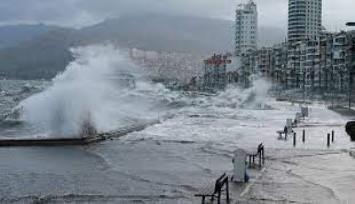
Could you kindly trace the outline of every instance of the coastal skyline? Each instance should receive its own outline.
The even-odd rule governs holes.
[[[3,25],[23,23],[31,24],[36,23],[42,23],[73,27],[82,27],[95,24],[109,18],[113,18],[125,15],[134,15],[148,13],[165,13],[177,15],[191,15],[203,17],[224,19],[234,21],[235,15],[235,10],[238,4],[247,2],[247,0],[189,0],[169,0],[165,1],[151,0],[142,0],[122,1],[108,0],[104,2],[96,0],[54,0],[49,2],[40,0],[30,0],[26,1],[15,0],[11,1],[2,1],[0,4],[0,24]],[[340,1],[332,0],[325,0],[323,3],[323,24],[328,30],[333,31],[346,30],[345,22],[350,21],[354,21],[352,10],[355,6],[355,1],[351,0],[344,0]],[[287,10],[288,0],[254,0],[258,6],[259,20],[260,26],[269,26],[278,27],[286,31],[287,27]]]

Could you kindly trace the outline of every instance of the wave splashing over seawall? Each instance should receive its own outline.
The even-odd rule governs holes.
[[[230,85],[225,91],[218,92],[217,94],[208,96],[201,95],[197,97],[190,97],[185,99],[190,100],[190,105],[199,106],[204,108],[208,107],[221,108],[244,109],[257,109],[255,110],[264,109],[273,109],[269,106],[269,102],[275,100],[267,94],[271,87],[271,83],[262,78],[254,80],[252,87],[245,89],[234,85]]]
[[[54,78],[51,86],[44,91],[25,100],[18,105],[7,118],[13,121],[24,121],[27,127],[31,129],[30,135],[38,135],[50,137],[77,137],[112,131],[148,120],[157,119],[161,116],[180,114],[186,115],[205,114],[206,110],[213,110],[217,113],[227,111],[231,109],[269,109],[268,104],[269,98],[267,94],[270,84],[261,79],[254,81],[254,86],[246,90],[231,86],[225,91],[214,94],[176,92],[166,89],[163,85],[150,83],[148,74],[130,60],[120,53],[119,49],[110,45],[92,45],[94,46],[79,47],[71,50],[75,60],[66,67],[65,71]]]
[[[144,81],[139,69],[129,60],[121,55],[118,49],[109,45],[96,45],[94,46],[80,47],[71,50],[75,59],[66,67],[65,71],[54,78],[52,86],[43,92],[35,95],[22,102],[17,108],[21,113],[20,120],[24,120],[42,132],[54,136],[69,137],[108,131],[146,119],[155,118],[158,116],[151,111],[154,105],[151,100],[149,94],[141,94],[139,93],[158,92],[163,88],[151,84]]]

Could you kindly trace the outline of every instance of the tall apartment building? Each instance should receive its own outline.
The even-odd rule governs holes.
[[[318,38],[321,34],[322,28],[322,0],[289,0],[288,11],[288,40],[290,43],[305,40],[314,40]]]
[[[257,48],[257,28],[258,16],[257,7],[255,3],[251,0],[246,4],[239,4],[237,9],[236,10],[236,17],[235,44],[235,54],[237,55],[241,55],[245,54],[248,50],[256,50]]]

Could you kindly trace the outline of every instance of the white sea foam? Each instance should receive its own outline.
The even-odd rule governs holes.
[[[24,101],[16,108],[20,114],[20,119],[26,121],[40,131],[53,136],[69,137],[82,135],[84,126],[85,134],[94,129],[100,132],[104,132],[117,129],[123,126],[130,125],[146,119],[157,119],[159,115],[174,112],[176,108],[183,107],[183,113],[190,111],[194,112],[207,107],[218,110],[247,108],[252,109],[263,109],[269,98],[267,94],[270,87],[269,83],[261,79],[254,80],[253,87],[245,90],[232,85],[225,91],[221,92],[215,96],[204,96],[199,94],[192,96],[170,91],[160,84],[153,84],[145,80],[147,74],[120,53],[119,49],[110,45],[94,45],[76,48],[71,50],[75,59],[66,67],[65,71],[54,78],[51,86],[43,92],[35,95]],[[121,82],[123,77],[133,77],[135,82],[133,87]],[[128,82],[124,78],[122,82]]]
[[[117,48],[109,45],[97,45],[93,46],[81,47],[71,50],[76,59],[66,67],[65,71],[54,78],[52,86],[40,94],[35,95],[24,101],[20,105],[24,111],[20,118],[26,121],[50,135],[59,136],[67,136],[80,135],[82,130],[83,125],[89,125],[101,132],[108,131],[134,122],[141,119],[147,119],[151,117],[156,117],[153,112],[149,111],[153,105],[147,94],[140,94],[154,91],[159,93],[165,89],[158,86],[154,86],[143,80],[144,77],[137,67],[128,59],[122,56]],[[134,81],[129,78],[133,76],[137,82],[135,88],[125,86],[121,82]],[[127,77],[130,79],[122,79],[122,77]]]

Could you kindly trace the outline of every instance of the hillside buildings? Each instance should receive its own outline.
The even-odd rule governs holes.
[[[237,55],[241,55],[245,54],[248,50],[256,50],[257,48],[257,34],[258,16],[257,7],[255,3],[251,0],[246,4],[239,4],[237,9],[236,10],[236,18],[235,25],[236,23],[235,38],[235,54]]]
[[[288,40],[290,43],[305,40],[314,40],[320,37],[322,29],[322,0],[289,0],[288,11]]]

